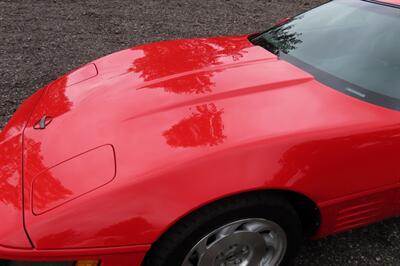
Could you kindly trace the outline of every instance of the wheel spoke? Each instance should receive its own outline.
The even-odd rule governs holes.
[[[276,265],[280,263],[286,251],[286,235],[280,226],[273,222],[263,219],[254,218],[252,219],[239,220],[235,222],[227,224],[209,233],[196,244],[187,255],[181,266],[198,266],[221,265],[234,265],[241,263],[240,265]]]
[[[265,231],[269,229],[264,223],[256,222],[251,222],[253,223],[248,223],[244,226],[247,230],[251,232],[255,232],[256,233]]]
[[[200,257],[206,253],[207,249],[207,244],[208,238],[203,238],[196,246],[195,250],[198,254]]]
[[[268,248],[272,248],[275,251],[278,247],[278,240],[274,237],[275,236],[271,233],[264,235],[264,239],[265,243]]]
[[[234,233],[242,224],[238,223],[239,224],[232,224],[227,226],[223,228],[216,234],[216,238],[219,240],[220,239],[228,236]]]

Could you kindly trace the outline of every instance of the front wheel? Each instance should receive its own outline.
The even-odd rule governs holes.
[[[286,252],[287,246],[287,239],[285,231],[279,225],[272,221],[260,218],[251,218],[249,219],[239,220],[222,226],[208,234],[195,245],[185,257],[182,265],[188,266],[199,265],[221,265],[225,266],[236,265],[279,265],[282,261]]]
[[[264,266],[287,265],[293,260],[303,238],[301,222],[297,214],[290,204],[283,198],[277,195],[259,194],[257,193],[238,197],[228,198],[205,207],[183,219],[156,242],[145,259],[145,266],[232,266]]]

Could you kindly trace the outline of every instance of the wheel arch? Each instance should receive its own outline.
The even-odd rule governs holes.
[[[319,228],[321,220],[320,211],[318,205],[311,199],[307,196],[302,193],[296,192],[291,190],[281,189],[258,189],[260,190],[245,191],[223,196],[223,197],[209,201],[204,204],[193,209],[189,212],[185,214],[167,227],[160,235],[155,241],[156,243],[161,238],[168,232],[183,220],[188,219],[204,208],[222,201],[227,200],[234,198],[238,198],[252,195],[256,194],[263,195],[268,194],[266,195],[276,196],[287,200],[297,213],[302,224],[305,236],[310,237],[314,235]]]
[[[307,237],[310,237],[316,234],[320,226],[321,222],[321,215],[320,210],[318,206],[314,201],[304,194],[288,190],[268,190],[264,193],[276,193],[283,196],[284,198],[288,200],[295,210],[299,217],[303,226],[304,232]]]

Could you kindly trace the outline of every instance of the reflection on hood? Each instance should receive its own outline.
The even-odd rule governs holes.
[[[226,137],[223,132],[224,128],[222,118],[223,110],[219,110],[214,104],[197,106],[195,111],[188,117],[183,119],[178,123],[174,125],[168,130],[163,133],[163,135],[170,146],[177,147],[214,146],[223,143]]]

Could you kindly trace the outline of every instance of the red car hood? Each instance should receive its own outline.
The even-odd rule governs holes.
[[[387,110],[357,100],[324,86],[307,73],[259,47],[255,47],[244,37],[226,37],[221,38],[182,40],[139,46],[100,59],[50,84],[33,114],[25,131],[24,162],[25,208],[27,229],[35,245],[42,248],[53,248],[56,244],[64,247],[97,246],[96,238],[77,232],[73,243],[60,234],[61,241],[52,242],[44,236],[43,224],[55,221],[71,221],[75,202],[83,202],[85,197],[79,197],[90,191],[94,195],[156,176],[159,172],[198,160],[212,154],[257,141],[295,136],[301,133],[334,131],[346,128],[356,129],[386,125],[378,113]],[[86,168],[73,158],[95,149],[104,162],[75,175],[84,180],[89,170],[107,173],[99,184],[99,179],[72,182],[62,175],[66,171],[56,171],[58,166],[73,159],[74,170]],[[44,116],[52,117],[51,123],[43,130],[34,129],[35,124]],[[64,222],[54,222],[54,228],[58,227],[58,232],[70,232]],[[87,212],[73,215],[78,219],[86,216]],[[110,171],[116,163],[116,176]],[[98,222],[98,226],[107,223],[106,219]],[[89,154],[85,159],[92,165]],[[391,111],[385,116],[390,120]],[[86,228],[87,232],[94,229]]]

